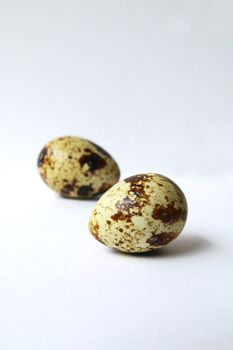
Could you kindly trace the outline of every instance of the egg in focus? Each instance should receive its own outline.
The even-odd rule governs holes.
[[[120,175],[120,171],[118,165],[111,155],[102,148],[94,143],[81,137],[69,136],[56,138],[45,145],[39,155],[37,164],[39,172],[43,180],[49,187],[63,196],[69,198],[91,198],[103,193],[116,183],[119,179]]]
[[[97,203],[91,215],[89,222],[89,229],[93,236],[100,242],[109,247],[123,252],[134,253],[141,253],[157,249],[165,246],[178,237],[184,227],[187,217],[187,202],[185,196],[179,187],[171,179],[159,174],[148,173],[133,176],[117,183],[102,196]]]

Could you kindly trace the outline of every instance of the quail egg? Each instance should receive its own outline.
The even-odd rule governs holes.
[[[79,137],[67,136],[54,139],[44,146],[38,157],[38,166],[39,172],[42,178],[49,187],[63,196],[71,198],[90,198],[103,193],[107,190],[119,180],[120,172],[118,165],[112,157],[103,149],[101,147],[90,141]]]
[[[91,215],[89,222],[89,229],[93,236],[99,241],[109,247],[123,252],[134,253],[139,253],[154,250],[165,246],[177,237],[181,232],[185,224],[187,216],[187,204],[185,196],[179,187],[171,180],[163,175],[148,173],[133,176],[117,183],[102,196],[97,203]]]

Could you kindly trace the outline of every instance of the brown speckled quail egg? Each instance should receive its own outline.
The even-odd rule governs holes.
[[[117,183],[102,196],[97,203],[90,217],[89,226],[90,231],[96,239],[107,246],[124,252],[133,253],[147,252],[164,246],[176,238],[181,232],[185,224],[187,216],[187,204],[185,196],[179,187],[167,177],[157,174],[148,173],[133,176]]]
[[[120,173],[118,165],[112,157],[102,148],[88,140],[79,137],[67,136],[54,139],[44,146],[39,155],[38,162],[38,166],[39,172],[42,178],[49,187],[63,196],[71,198],[90,198],[103,193],[107,190],[119,180]]]

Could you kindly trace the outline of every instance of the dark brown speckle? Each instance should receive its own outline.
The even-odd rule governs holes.
[[[149,177],[147,176],[149,175],[143,174],[139,174],[137,175],[136,175],[129,177],[123,180],[127,183],[136,182],[143,180],[144,180]]]
[[[74,189],[74,186],[71,184],[68,184],[64,185],[60,192],[62,194],[60,195],[66,196],[70,194],[70,191],[71,193]]]
[[[94,224],[95,223],[91,222],[90,221],[89,226],[90,231],[95,238],[100,242],[104,244],[104,243],[99,236],[99,225],[98,223]]]
[[[84,185],[80,187],[79,188],[77,192],[78,195],[82,197],[86,197],[90,196],[91,192],[92,194],[93,189],[91,185]]]
[[[127,222],[131,222],[131,216],[133,216],[129,214],[125,214],[122,212],[118,211],[118,212],[111,216],[111,218],[115,221],[122,220]]]
[[[145,192],[145,187],[147,186],[147,182],[150,181],[151,177],[150,175],[144,174],[140,174],[138,175],[132,176],[124,180],[125,182],[130,184],[130,192],[132,193],[140,199],[137,204],[138,204],[138,206],[142,207],[142,205],[146,204],[148,200],[148,197]]]
[[[155,234],[153,233],[152,235],[146,242],[153,246],[162,246],[167,244],[171,241],[176,237],[176,234],[172,232],[164,232],[159,234]]]
[[[103,183],[100,187],[98,191],[98,194],[100,194],[105,192],[112,186],[106,183]]]
[[[83,155],[79,160],[79,162],[82,168],[86,163],[89,167],[89,171],[92,173],[94,173],[96,170],[104,168],[106,165],[106,161],[101,157],[97,154],[96,153],[92,153],[88,155]]]
[[[116,213],[110,217],[115,221],[122,220],[127,222],[131,222],[131,219],[134,214],[133,210],[136,206],[135,202],[130,199],[129,197],[126,197],[121,200],[117,201],[118,202],[114,205],[117,209],[117,213]]]
[[[156,204],[153,210],[152,217],[156,220],[160,220],[165,224],[172,224],[182,219],[182,221],[187,214],[185,209],[184,211],[182,208],[176,208],[174,205],[174,201],[166,206],[161,206],[163,205]]]
[[[132,200],[128,197],[126,197],[121,200],[117,201],[116,205],[115,205],[117,209],[122,210],[128,211],[133,208],[134,208],[135,204],[133,200]]]
[[[43,165],[46,155],[47,157],[48,152],[48,148],[46,147],[44,147],[40,153],[38,159],[37,163],[38,167],[40,167]]]

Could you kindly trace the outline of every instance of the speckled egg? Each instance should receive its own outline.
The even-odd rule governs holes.
[[[90,198],[103,193],[107,190],[119,180],[120,173],[118,165],[112,157],[103,149],[91,141],[79,137],[67,136],[54,139],[46,145],[39,154],[38,163],[39,172],[42,178],[49,187],[63,196],[71,198]]]
[[[179,187],[170,179],[162,175],[149,173],[145,174],[135,175],[117,183],[102,196],[97,203],[90,217],[89,226],[90,231],[96,239],[107,246],[124,252],[133,253],[147,252],[165,246],[180,234],[185,224],[187,216],[187,204],[185,196]]]

